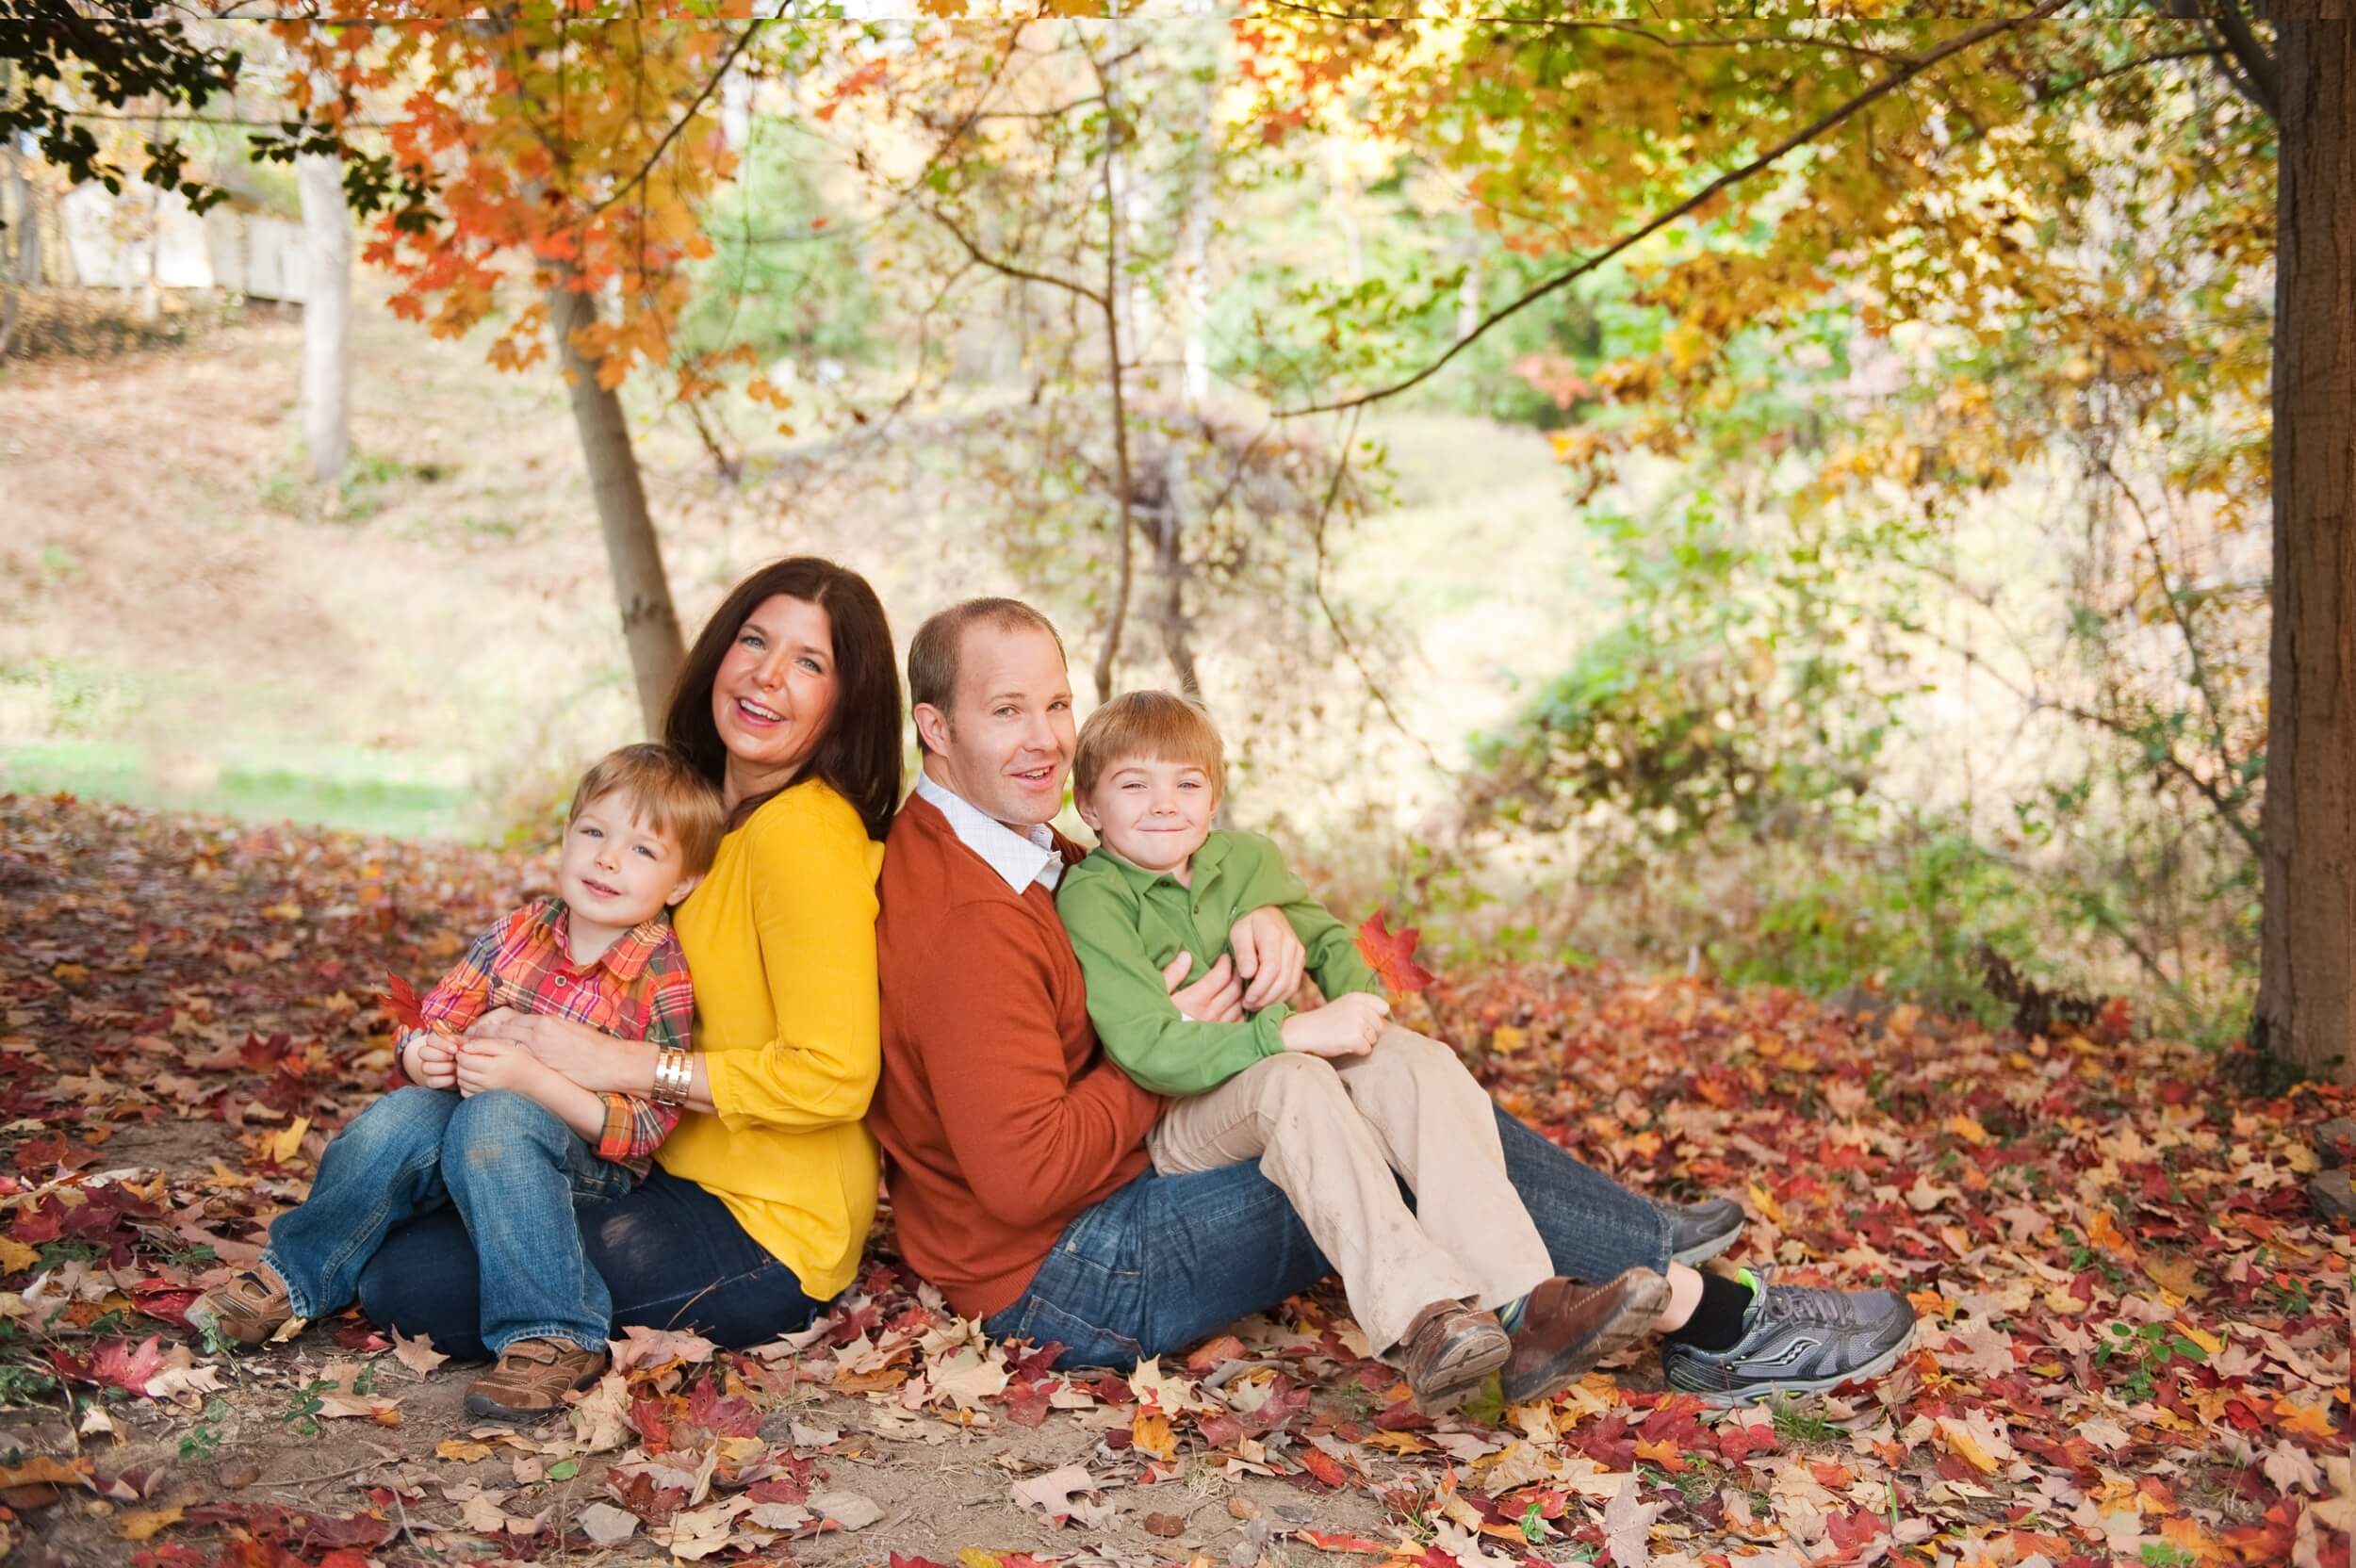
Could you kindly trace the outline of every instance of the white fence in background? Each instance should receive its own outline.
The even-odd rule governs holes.
[[[165,193],[133,181],[119,197],[94,182],[83,185],[62,198],[63,226],[78,280],[87,286],[221,289],[270,300],[300,302],[303,298],[304,255],[301,222],[236,203],[224,203],[199,216],[178,193]]]

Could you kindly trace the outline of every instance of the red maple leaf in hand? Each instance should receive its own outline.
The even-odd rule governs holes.
[[[1383,909],[1379,908],[1359,926],[1355,942],[1362,956],[1382,979],[1389,991],[1402,995],[1418,993],[1427,988],[1434,978],[1432,972],[1415,963],[1413,956],[1418,942],[1420,928],[1407,927],[1395,933],[1388,930]]]
[[[397,973],[388,973],[387,978],[387,994],[383,1004],[385,1011],[404,1029],[415,1030],[426,1028],[419,1000],[408,982]]]

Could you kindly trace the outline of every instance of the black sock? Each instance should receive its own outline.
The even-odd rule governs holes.
[[[1744,1282],[1705,1271],[1701,1297],[1690,1320],[1668,1336],[1705,1351],[1719,1352],[1731,1348],[1742,1336],[1744,1313],[1753,1298],[1753,1288]]]

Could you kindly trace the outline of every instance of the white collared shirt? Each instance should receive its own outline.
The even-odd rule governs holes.
[[[1018,895],[1036,882],[1055,890],[1065,867],[1051,830],[1045,825],[1035,825],[1020,834],[940,784],[920,769],[914,793],[941,810],[958,841],[983,859]]]

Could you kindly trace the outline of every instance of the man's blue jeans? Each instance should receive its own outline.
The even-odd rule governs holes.
[[[1282,1192],[1249,1163],[1191,1174],[1164,1177],[1149,1170],[1071,1220],[1021,1298],[985,1321],[990,1334],[1065,1346],[1057,1364],[1127,1367],[1139,1359],[1183,1350],[1240,1317],[1273,1306],[1321,1279],[1331,1268]],[[1598,1283],[1636,1266],[1665,1272],[1670,1261],[1668,1218],[1653,1203],[1580,1163],[1501,1109],[1497,1113],[1508,1173],[1544,1240],[1556,1274]]]
[[[477,1321],[467,1326],[493,1355],[523,1338],[556,1338],[601,1350],[609,1335],[613,1310],[606,1283],[588,1263],[575,1212],[610,1202],[632,1189],[632,1173],[604,1159],[551,1112],[520,1094],[493,1090],[464,1099],[455,1093],[409,1085],[378,1100],[329,1142],[308,1200],[273,1222],[265,1259],[287,1283],[296,1314],[318,1318],[352,1301],[362,1274],[395,1227],[422,1215],[452,1208],[472,1244],[480,1287]]]

